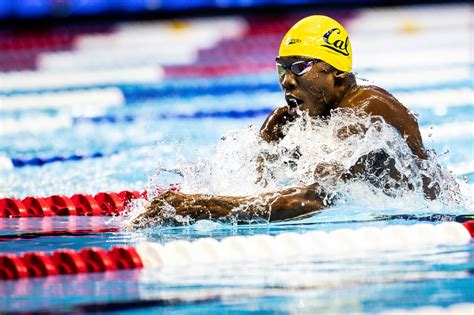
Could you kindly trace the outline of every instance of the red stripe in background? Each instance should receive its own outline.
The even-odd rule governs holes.
[[[275,70],[274,59],[278,54],[278,51],[281,40],[284,35],[291,27],[295,23],[303,17],[314,14],[325,14],[334,18],[347,28],[350,23],[357,15],[354,11],[333,13],[331,12],[307,12],[289,15],[279,15],[252,17],[246,17],[248,27],[245,33],[240,37],[224,39],[218,42],[216,46],[198,51],[198,59],[193,65],[173,66],[165,67],[165,71],[166,77],[172,78],[185,77],[201,77],[240,74],[254,74]]]
[[[69,51],[73,49],[74,42],[78,36],[89,34],[91,35],[96,34],[110,33],[114,31],[114,25],[93,25],[89,26],[75,26],[56,28],[52,28],[29,30],[13,30],[0,32],[0,71],[36,70],[37,66],[37,59],[40,54],[45,52],[62,51]]]

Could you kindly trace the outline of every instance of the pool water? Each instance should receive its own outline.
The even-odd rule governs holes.
[[[157,167],[174,168],[199,162],[204,157],[214,156],[223,135],[253,126],[259,127],[271,109],[284,102],[275,74],[274,61],[282,35],[300,17],[320,12],[314,10],[275,16],[228,16],[175,21],[119,23],[105,27],[83,26],[53,29],[36,35],[2,33],[0,39],[6,48],[0,54],[0,113],[0,197],[42,196],[110,191],[153,189],[154,184],[164,187],[178,179],[171,174],[156,175]],[[0,218],[1,253],[20,253],[26,251],[51,251],[61,248],[79,249],[92,246],[107,248],[120,244],[135,245],[148,241],[163,243],[175,240],[193,240],[205,237],[222,239],[228,236],[265,234],[278,235],[287,232],[331,231],[344,228],[379,227],[398,224],[411,225],[421,221],[434,224],[474,214],[473,190],[474,186],[473,58],[472,54],[473,6],[455,5],[368,9],[330,14],[347,26],[353,46],[355,72],[360,83],[373,83],[388,90],[417,115],[425,146],[436,151],[440,161],[458,180],[465,201],[461,206],[418,208],[402,199],[387,203],[374,198],[371,206],[355,202],[345,203],[306,219],[238,226],[208,221],[182,227],[155,227],[144,230],[125,231],[123,217],[84,217]],[[150,269],[4,281],[0,287],[0,312],[135,313],[152,312],[181,313],[383,313],[398,309],[414,311],[427,306],[448,309],[459,304],[473,302],[474,245],[443,246],[396,254],[384,252],[365,258],[350,257],[338,260],[314,257],[287,262],[273,261]],[[18,46],[4,44],[13,37]],[[44,38],[50,39],[51,47],[45,46]]]

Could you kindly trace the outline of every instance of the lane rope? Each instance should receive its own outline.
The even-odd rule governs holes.
[[[215,111],[198,111],[191,113],[156,113],[145,116],[134,114],[110,114],[92,117],[76,117],[72,119],[71,124],[76,125],[83,123],[102,124],[130,123],[169,119],[234,119],[251,118],[268,115],[274,109],[270,107],[263,107],[258,109]],[[14,167],[39,166],[57,162],[76,161],[107,157],[120,153],[116,150],[111,152],[96,152],[89,154],[82,154],[60,155],[45,157],[38,156],[26,158],[18,157],[1,157],[0,169],[10,169]],[[465,132],[466,128],[470,126],[470,122],[459,121],[455,123],[449,122],[435,127],[431,126],[421,127],[420,130],[424,138],[432,137],[438,141],[449,139],[455,137],[458,139],[468,135]],[[451,132],[446,132],[445,128]]]
[[[266,72],[253,75],[236,75],[221,77],[209,77],[202,79],[193,78],[174,80],[174,82],[166,81],[159,83],[96,85],[94,89],[88,88],[42,89],[38,91],[25,93],[21,91],[8,93],[0,99],[7,105],[3,110],[12,111],[35,109],[58,109],[71,107],[76,108],[81,105],[90,103],[95,106],[99,106],[103,108],[124,106],[133,106],[129,103],[145,101],[151,99],[159,100],[174,97],[195,97],[205,95],[219,96],[246,91],[246,93],[259,92],[281,92],[281,89],[273,73]],[[394,94],[405,104],[410,104],[410,107],[429,107],[433,99],[444,106],[456,106],[470,104],[471,83],[469,79],[463,79],[447,82],[429,82],[423,85],[411,86],[389,85],[384,87],[390,92]],[[452,99],[452,93],[458,93],[458,99]]]
[[[112,192],[101,192],[93,196],[89,194],[76,194],[70,197],[63,195],[54,195],[46,197],[27,197],[21,200],[16,198],[0,198],[0,218],[31,217],[58,216],[64,216],[73,215],[84,216],[119,215],[126,207],[132,199],[146,198],[147,192],[142,192],[125,190],[118,193]]]
[[[73,119],[73,125],[84,123],[102,124],[106,123],[113,124],[123,122],[129,123],[133,122],[154,120],[171,119],[206,119],[210,118],[217,119],[233,119],[250,118],[267,115],[272,111],[272,108],[266,108],[243,110],[213,111],[197,111],[193,113],[158,113],[154,115],[142,116],[144,115],[105,115],[93,117],[77,117]],[[0,165],[0,169],[4,168],[32,166],[42,166],[48,164],[57,162],[78,161],[89,159],[94,159],[112,156],[119,153],[119,151],[111,152],[95,152],[91,154],[82,154],[60,155],[45,157],[33,157],[27,158],[15,157],[11,158],[5,157],[5,161]]]
[[[82,122],[97,123],[107,123],[130,122],[167,119],[195,119],[218,118],[231,118],[235,119],[244,118],[250,118],[269,114],[274,108],[270,107],[262,107],[264,108],[241,110],[209,111],[198,111],[191,113],[158,113],[146,116],[142,115],[133,114],[121,115],[113,114],[91,117],[79,117],[73,118],[73,124],[84,123]]]
[[[459,303],[444,307],[438,306],[430,306],[430,305],[418,307],[410,309],[393,309],[380,313],[383,315],[428,315],[426,314],[435,315],[472,315],[474,312],[474,303]]]
[[[74,236],[83,236],[101,233],[116,233],[120,232],[120,228],[116,227],[109,227],[111,228],[88,229],[79,229],[75,228],[66,230],[66,231],[62,230],[58,231],[56,230],[48,231],[26,232],[17,233],[11,234],[0,234],[0,242],[6,241],[28,239],[34,239],[44,237],[51,237]]]
[[[435,246],[446,245],[464,245],[469,243],[474,236],[474,220],[463,223],[447,222],[435,225],[426,224],[404,225],[391,225],[383,228],[365,227],[356,230],[340,229],[329,232],[315,231],[304,233],[283,233],[276,236],[264,235],[226,237],[219,241],[212,238],[203,238],[193,241],[176,240],[162,244],[151,242],[142,242],[135,247],[129,246],[115,246],[108,250],[97,247],[84,248],[80,250],[62,249],[49,253],[41,251],[28,252],[21,254],[0,254],[0,280],[7,280],[23,278],[55,276],[61,274],[73,274],[111,271],[124,269],[159,268],[203,264],[273,261],[292,261],[296,259],[316,257],[320,259],[338,259],[350,257],[366,257],[378,251],[398,251],[424,249]]]
[[[11,158],[11,162],[13,167],[38,166],[43,166],[43,165],[57,162],[78,161],[88,159],[93,159],[107,157],[111,156],[118,153],[118,150],[110,153],[97,152],[90,154],[80,154],[64,155],[60,155],[48,157],[43,157],[21,158]]]

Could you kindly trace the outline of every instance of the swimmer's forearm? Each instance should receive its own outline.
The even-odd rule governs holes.
[[[319,192],[317,184],[302,188],[292,188],[276,193],[269,193],[261,195],[257,197],[242,197],[220,196],[214,196],[204,200],[200,198],[196,195],[197,204],[195,204],[195,210],[191,217],[198,219],[203,219],[208,218],[217,219],[230,218],[234,216],[237,220],[241,219],[244,221],[258,218],[262,218],[271,221],[279,221],[306,215],[322,209],[326,207],[324,203],[324,195]]]
[[[164,222],[172,222],[177,225],[182,224],[183,220],[178,220],[178,216],[184,218],[188,217],[195,220],[206,219],[231,220],[237,220],[237,222],[247,223],[252,220],[259,218],[271,221],[278,221],[293,218],[312,213],[325,207],[323,200],[325,195],[318,191],[317,184],[300,188],[292,188],[276,193],[268,193],[255,197],[214,196],[199,194],[185,194],[177,192],[169,192],[152,200],[146,211],[133,220],[131,224],[137,227],[148,226],[154,224],[164,224]],[[171,213],[169,208],[171,206]]]
[[[279,221],[298,217],[310,214],[320,210],[326,207],[324,200],[325,194],[319,190],[318,184],[314,184],[303,188],[291,188],[284,191],[277,197],[273,199],[269,205],[270,221]]]
[[[175,198],[166,198],[166,202],[174,208],[176,209],[176,215],[188,216],[194,219],[218,219],[226,217],[230,215],[232,210],[239,207],[241,205],[252,201],[248,198],[231,196],[220,196],[201,194],[174,194]]]

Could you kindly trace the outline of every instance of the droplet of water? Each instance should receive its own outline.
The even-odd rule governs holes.
[[[342,170],[348,170],[361,160],[364,167],[373,172],[369,185],[365,180],[354,179],[348,183],[340,178],[336,171],[330,172],[321,186],[339,196],[342,204],[348,200],[349,205],[356,203],[369,209],[375,206],[381,208],[419,209],[426,206],[420,176],[429,176],[447,195],[455,193],[455,189],[448,190],[451,184],[451,175],[439,168],[436,154],[430,150],[428,160],[417,161],[403,137],[391,126],[379,121],[374,123],[371,117],[342,111],[333,111],[330,119],[315,119],[308,117],[307,112],[300,112],[301,117],[285,127],[283,132],[286,136],[278,142],[270,144],[261,140],[257,126],[253,126],[233,131],[223,136],[216,146],[214,155],[198,156],[194,161],[177,158],[182,176],[181,191],[221,195],[257,195],[264,192],[274,192],[287,188],[314,184],[314,174],[317,164],[340,164]],[[389,172],[376,172],[385,162],[387,167],[394,167],[408,182],[396,182],[389,176]],[[364,132],[349,132],[345,137],[339,137],[341,130],[355,130],[354,125]],[[407,197],[417,200],[418,204],[406,204]],[[262,167],[257,172],[257,165],[264,155]],[[324,199],[323,204],[328,205],[332,204],[332,200]],[[255,181],[260,176],[262,181]],[[381,161],[379,154],[384,157]]]

